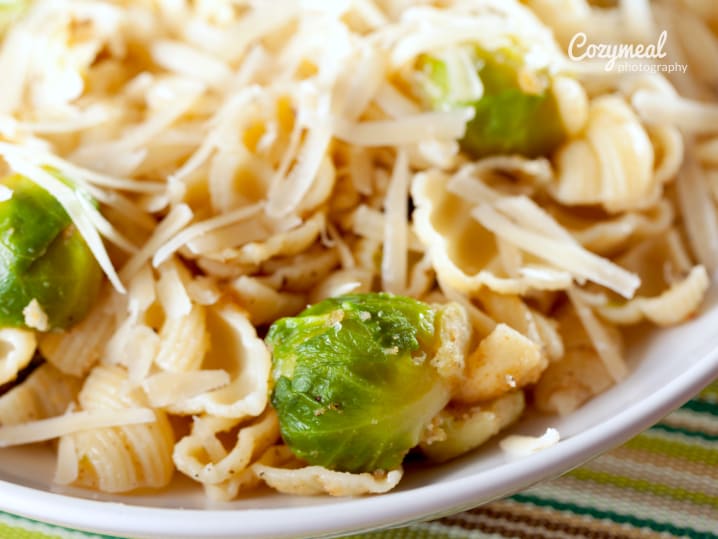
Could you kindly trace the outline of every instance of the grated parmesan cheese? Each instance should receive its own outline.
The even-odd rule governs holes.
[[[404,294],[407,286],[408,244],[408,228],[406,218],[408,210],[408,193],[410,174],[406,152],[400,150],[396,160],[384,204],[384,218],[383,253],[381,270],[382,274],[382,286],[386,291],[397,294]]]
[[[68,485],[76,480],[79,474],[79,468],[74,439],[71,435],[65,435],[60,438],[58,446],[56,467],[53,480],[55,484]]]
[[[641,282],[638,277],[613,263],[586,250],[567,238],[560,238],[548,236],[526,227],[527,223],[531,222],[542,228],[544,232],[554,227],[509,207],[510,217],[502,214],[488,204],[481,204],[472,211],[472,215],[485,227],[498,236],[528,252],[553,264],[558,268],[570,271],[576,278],[587,279],[607,287],[627,298],[631,298]],[[562,235],[567,233],[560,227],[556,232]]]
[[[225,370],[201,370],[197,371],[180,373],[162,372],[150,376],[143,381],[142,385],[152,406],[157,407],[163,407],[182,402],[228,385],[230,381],[230,375]]]
[[[25,176],[53,195],[67,212],[103,270],[115,288],[118,292],[125,293],[125,288],[115,270],[104,246],[97,228],[97,224],[107,224],[103,228],[107,233],[113,228],[90,203],[65,184],[41,168],[23,158],[22,154],[16,151],[12,145],[0,143],[0,152],[13,170]]]
[[[442,112],[427,112],[399,118],[392,120],[382,120],[370,122],[351,122],[341,118],[335,119],[333,126],[334,135],[344,141],[359,146],[367,147],[390,146],[402,146],[410,144],[417,144],[427,139],[454,140],[463,136],[467,122],[473,117],[474,111],[468,108]]]
[[[80,431],[119,426],[148,423],[155,421],[156,417],[153,410],[146,408],[129,408],[127,409],[111,409],[75,412],[51,418],[13,425],[0,426],[0,448],[46,441]]]
[[[343,474],[281,458],[277,417],[268,407],[272,358],[257,329],[329,296],[380,289],[442,304],[455,302],[462,315],[451,331],[471,328],[479,341],[507,321],[551,362],[570,355],[572,334],[560,334],[553,306],[567,298],[594,361],[609,382],[627,376],[618,327],[645,319],[663,325],[695,314],[718,266],[718,175],[709,168],[716,164],[718,106],[709,99],[718,71],[703,52],[716,48],[710,24],[685,1],[686,16],[671,26],[670,60],[696,65],[670,82],[659,73],[628,77],[589,62],[567,63],[567,39],[594,17],[596,41],[633,43],[649,36],[674,8],[642,0],[599,9],[577,2],[498,0],[413,2],[406,0],[277,0],[272,2],[36,0],[0,39],[0,173],[16,171],[50,192],[67,212],[114,287],[86,319],[66,333],[4,335],[9,351],[0,361],[0,378],[12,380],[31,358],[37,345],[57,368],[76,375],[85,411],[0,429],[0,447],[60,437],[55,482],[85,485],[89,454],[99,462],[97,488],[137,487],[140,474],[151,487],[165,484],[174,467],[203,484],[207,495],[229,499],[262,481],[287,493],[351,495],[387,491],[398,483],[402,470],[373,474]],[[495,154],[477,160],[461,152],[461,140],[475,108],[438,109],[420,57],[428,53],[444,62],[449,102],[474,103],[485,90],[471,50],[475,45],[488,53],[518,47],[526,56],[519,82],[530,91],[545,77],[567,136],[562,152],[542,158]],[[500,445],[512,454],[528,454],[558,442],[558,433],[551,428],[541,437],[507,437]],[[635,266],[623,254],[665,235],[676,240],[672,255],[636,255]],[[192,434],[176,444],[164,415],[195,416]],[[55,380],[42,384],[52,402],[55,415],[76,395]],[[608,131],[587,128],[596,117],[642,147],[629,155]],[[35,299],[24,310],[27,326],[45,331],[49,321]],[[606,213],[582,207],[595,187],[612,198]],[[440,367],[458,381],[464,353],[456,353]],[[71,179],[101,205],[101,211],[47,169]],[[588,280],[632,300],[613,303],[608,292],[577,288]],[[519,389],[523,381],[514,372],[500,375],[501,388]],[[666,283],[654,283],[642,268],[656,263]],[[80,431],[150,422],[149,427],[91,432]],[[128,456],[122,468],[109,455],[113,446]],[[588,151],[604,173],[597,176],[584,158]],[[654,188],[636,197],[636,186],[649,179]],[[0,185],[0,202],[11,200],[12,191]],[[105,410],[119,404],[155,408]],[[594,106],[609,93],[613,107]],[[556,375],[552,364],[537,384]],[[99,378],[101,390],[88,390]]]
[[[511,435],[504,438],[499,442],[501,449],[508,454],[515,457],[527,456],[556,445],[560,440],[560,434],[555,428],[547,428],[544,434],[538,437],[519,435]]]
[[[24,322],[29,327],[43,332],[49,330],[49,322],[48,317],[37,299],[33,298],[27,306],[23,310]]]

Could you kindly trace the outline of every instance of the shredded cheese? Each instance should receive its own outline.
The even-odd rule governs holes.
[[[83,203],[83,198],[59,180],[44,170],[25,160],[13,150],[11,146],[0,143],[0,153],[14,170],[22,174],[52,194],[65,209],[110,281],[118,292],[125,293],[125,288],[115,270],[102,242],[100,235],[96,227],[97,223],[107,223],[106,227],[102,226],[106,231],[112,228],[92,205],[88,203]]]
[[[408,246],[408,228],[406,218],[408,210],[408,193],[410,174],[406,153],[400,150],[395,163],[394,168],[384,204],[384,222],[382,270],[382,286],[386,291],[397,294],[404,294],[407,286]]]
[[[530,455],[553,446],[559,442],[560,436],[559,432],[553,428],[547,428],[544,434],[538,437],[519,435],[511,435],[504,438],[499,442],[501,449],[511,456],[521,457]]]
[[[402,146],[410,144],[415,144],[427,139],[435,139],[450,140],[462,138],[468,121],[473,117],[474,111],[468,108],[442,112],[429,112],[398,118],[394,120],[381,120],[369,122],[350,122],[341,118],[335,119],[333,126],[334,135],[344,141],[359,146],[367,147],[390,146]]]
[[[600,257],[569,241],[548,237],[523,226],[510,218],[500,213],[487,204],[481,204],[472,211],[472,216],[488,229],[498,236],[532,254],[550,262],[559,268],[572,272],[576,278],[588,279],[605,286],[629,299],[641,283],[638,277],[606,259]],[[519,213],[512,213],[510,216],[526,223]]]
[[[145,379],[142,385],[153,407],[162,407],[178,403],[225,386],[230,383],[230,376],[225,370],[200,370],[199,371],[180,373],[164,372],[155,374]]]
[[[37,299],[33,298],[23,310],[23,314],[25,323],[28,327],[42,331],[47,331],[49,328],[49,322],[48,317]]]
[[[46,441],[79,431],[153,422],[156,418],[154,411],[147,408],[130,408],[117,410],[99,410],[75,412],[51,418],[14,425],[0,426],[0,448]]]

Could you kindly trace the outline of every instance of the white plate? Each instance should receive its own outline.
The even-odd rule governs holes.
[[[656,334],[647,335],[631,347],[630,354],[631,373],[626,381],[608,391],[566,418],[527,417],[512,431],[537,436],[548,426],[557,427],[563,438],[558,444],[537,454],[517,459],[506,456],[493,444],[454,462],[438,467],[410,469],[397,490],[384,495],[350,499],[334,499],[326,497],[301,498],[265,493],[219,506],[209,506],[197,488],[180,478],[164,493],[126,497],[102,495],[80,490],[59,491],[49,483],[53,472],[53,454],[42,448],[14,448],[0,451],[0,510],[74,528],[123,536],[150,538],[264,538],[333,536],[405,523],[450,514],[518,491],[538,481],[556,476],[625,441],[657,421],[692,396],[718,375],[718,295],[714,291],[700,317],[680,327]]]

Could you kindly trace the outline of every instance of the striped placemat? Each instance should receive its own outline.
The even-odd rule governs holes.
[[[679,537],[697,539],[718,539],[718,380],[688,403],[624,445],[557,479],[541,483],[512,497],[442,519],[369,534],[355,535],[352,539],[486,539],[522,538],[541,539],[638,539]],[[84,533],[44,524],[0,512],[0,539],[123,539]]]

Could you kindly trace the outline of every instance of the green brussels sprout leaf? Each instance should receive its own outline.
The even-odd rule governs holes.
[[[26,327],[24,309],[35,299],[48,318],[49,328],[65,328],[82,319],[96,298],[102,281],[102,272],[93,255],[62,206],[45,190],[23,176],[13,175],[2,180],[2,184],[11,190],[12,194],[8,200],[0,202],[0,326]]]
[[[486,51],[477,47],[472,49],[478,74],[483,86],[483,95],[478,100],[471,102],[453,101],[446,64],[435,56],[422,56],[420,67],[427,77],[433,106],[437,108],[474,107],[474,116],[467,124],[465,135],[460,142],[463,150],[475,157],[482,157],[494,154],[520,154],[530,157],[548,155],[565,139],[566,133],[555,97],[550,87],[548,74],[531,72],[524,65],[523,55],[518,46],[514,49],[501,49],[494,51]]]
[[[407,452],[418,444],[423,428],[449,400],[449,390],[430,360],[439,343],[435,324],[438,313],[431,306],[410,298],[382,293],[346,295],[324,300],[294,317],[280,319],[270,327],[266,340],[273,352],[273,388],[272,403],[279,415],[282,437],[294,453],[310,463],[341,471],[362,472],[393,469],[399,466]]]

